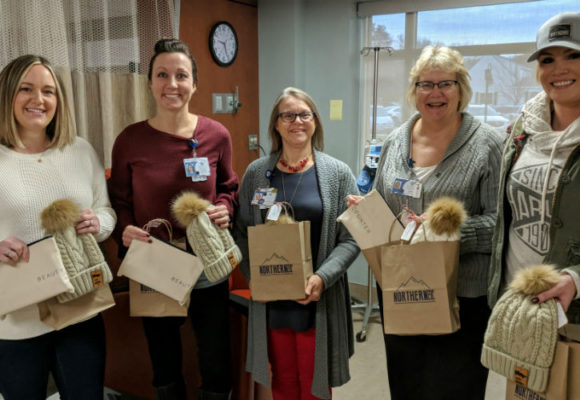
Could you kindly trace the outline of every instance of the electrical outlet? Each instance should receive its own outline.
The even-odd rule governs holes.
[[[249,150],[258,150],[258,135],[257,135],[253,134],[255,135],[250,135],[248,136],[249,142]]]

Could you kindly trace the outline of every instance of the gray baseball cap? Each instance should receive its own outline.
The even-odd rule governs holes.
[[[576,50],[580,50],[580,13],[568,12],[563,12],[551,18],[543,24],[537,32],[536,47],[537,50],[528,58],[528,62],[536,60],[541,52],[545,49],[551,47],[560,46],[570,48]]]

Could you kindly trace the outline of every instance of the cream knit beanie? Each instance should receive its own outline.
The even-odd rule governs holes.
[[[538,294],[554,286],[560,279],[560,275],[552,266],[541,265],[525,269],[518,272],[506,293],[501,297],[493,309],[485,335],[481,360],[482,364],[491,370],[508,378],[534,391],[543,392],[547,387],[550,368],[552,364],[557,340],[558,321],[556,301],[552,299],[540,304],[533,303],[532,299]]]
[[[212,222],[205,211],[214,207],[210,202],[199,197],[196,193],[186,192],[178,196],[172,205],[172,211],[177,221],[186,228],[187,239],[195,254],[200,257],[204,267],[204,272],[209,282],[215,282],[228,276],[234,268],[238,265],[242,258],[241,251],[235,243],[228,229],[217,228]]]
[[[56,297],[60,304],[82,296],[111,281],[113,277],[109,267],[93,235],[89,233],[81,234],[76,234],[76,225],[80,218],[80,209],[75,203],[67,199],[62,199],[52,203],[41,212],[41,223],[47,235],[53,235],[62,258],[68,276],[75,290],[71,293],[65,292]]]

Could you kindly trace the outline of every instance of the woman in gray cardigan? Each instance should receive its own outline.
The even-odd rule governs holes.
[[[428,46],[422,52],[410,75],[407,99],[416,106],[418,113],[389,135],[384,143],[376,176],[375,187],[393,211],[398,214],[405,205],[420,216],[432,201],[444,196],[450,196],[462,201],[469,216],[461,231],[457,294],[459,299],[461,328],[453,334],[404,336],[385,334],[389,383],[392,399],[437,400],[462,399],[484,400],[487,372],[480,362],[481,345],[490,311],[486,302],[487,280],[491,249],[491,241],[496,213],[496,197],[503,135],[464,111],[471,97],[468,73],[458,52],[449,48]],[[395,180],[410,180],[421,186],[421,191],[407,195],[397,193]]]
[[[335,220],[346,208],[345,196],[357,193],[355,179],[347,165],[323,153],[323,131],[315,104],[308,94],[296,88],[286,88],[275,102],[270,119],[269,132],[272,145],[271,154],[250,164],[243,178],[239,195],[239,210],[235,225],[236,239],[245,256],[241,266],[246,279],[250,280],[247,234],[247,227],[264,223],[265,210],[251,203],[254,192],[260,188],[278,188],[276,201],[291,202],[297,220],[309,220],[311,224],[311,244],[314,263],[314,274],[308,279],[304,301],[280,301],[265,303],[250,301],[246,368],[258,382],[270,387],[268,365],[272,365],[272,390],[274,399],[331,399],[330,387],[342,385],[350,379],[348,361],[354,351],[349,291],[346,270],[360,251],[348,231]]]

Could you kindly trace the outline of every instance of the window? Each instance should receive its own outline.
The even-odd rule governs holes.
[[[372,18],[371,42],[372,41],[371,46],[390,46],[397,50],[405,48],[405,14],[389,14],[385,15],[378,15]]]
[[[391,55],[384,50],[379,53],[378,68],[376,137],[381,142],[391,130],[401,124],[415,112],[414,107],[407,105],[404,100],[409,72],[423,47],[430,44],[439,44],[455,48],[461,52],[470,75],[473,94],[468,111],[477,118],[503,131],[517,116],[522,105],[542,89],[535,80],[536,63],[526,63],[527,56],[534,50],[537,29],[550,17],[564,11],[580,11],[580,4],[575,0],[542,0],[536,1],[379,15],[365,18],[366,40],[364,46],[389,46],[393,48]],[[363,84],[362,97],[362,134],[363,146],[372,136],[372,114],[374,65],[373,50],[367,56],[363,56],[362,80]]]

